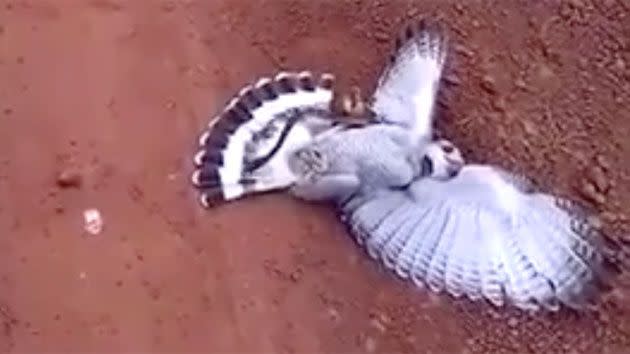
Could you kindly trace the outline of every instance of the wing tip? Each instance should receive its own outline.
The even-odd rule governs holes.
[[[391,63],[395,61],[400,51],[410,43],[415,43],[418,45],[417,49],[425,56],[433,58],[441,68],[444,63],[449,40],[449,36],[444,23],[439,20],[427,17],[423,17],[407,22],[395,36],[393,47],[393,52],[390,58]]]

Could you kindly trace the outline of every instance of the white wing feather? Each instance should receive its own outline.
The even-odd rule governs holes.
[[[454,297],[465,296],[473,300],[484,298],[497,306],[509,303],[526,310],[537,310],[541,307],[556,311],[561,303],[573,308],[583,308],[606,275],[601,236],[589,223],[586,214],[564,207],[560,199],[550,195],[523,190],[503,171],[489,166],[468,165],[454,178],[446,182],[425,178],[413,182],[408,189],[380,193],[355,204],[349,203],[342,208],[353,228],[359,227],[365,231],[366,245],[372,255],[403,278],[410,278],[415,283],[437,292],[445,290]]]
[[[432,130],[432,115],[441,76],[446,56],[447,43],[444,33],[437,24],[425,19],[408,26],[401,33],[398,38],[394,54],[379,78],[376,89],[374,93],[371,107],[379,119],[385,122],[401,125],[409,130],[412,138],[416,141],[430,138]]]

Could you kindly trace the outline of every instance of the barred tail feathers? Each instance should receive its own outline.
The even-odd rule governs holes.
[[[281,72],[272,78],[267,77],[259,79],[255,84],[246,86],[234,97],[230,100],[221,113],[210,122],[207,129],[200,136],[198,140],[199,149],[193,157],[194,170],[191,178],[192,184],[200,190],[200,202],[207,207],[207,199],[227,201],[242,197],[250,193],[274,189],[287,183],[286,179],[280,178],[276,181],[273,174],[264,179],[246,186],[242,184],[244,161],[249,152],[245,146],[252,141],[254,134],[258,133],[277,116],[292,109],[298,109],[304,107],[314,107],[327,108],[332,98],[332,90],[334,83],[334,75],[326,73],[320,74],[318,81],[313,74],[307,71],[301,72]],[[303,134],[295,133],[293,139],[304,139]],[[285,173],[280,170],[276,175]]]

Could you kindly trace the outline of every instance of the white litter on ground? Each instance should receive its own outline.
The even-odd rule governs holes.
[[[84,211],[84,229],[89,233],[93,235],[97,235],[102,231],[103,225],[103,220],[100,212],[96,209],[88,209]]]

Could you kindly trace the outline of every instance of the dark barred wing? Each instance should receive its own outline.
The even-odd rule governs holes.
[[[437,292],[445,291],[455,297],[465,296],[472,300],[486,299],[498,307],[510,303],[522,309],[534,311],[544,308],[555,312],[562,304],[578,310],[591,303],[616,270],[605,257],[606,245],[593,216],[573,202],[546,194],[519,188],[506,172],[487,166],[469,165],[453,180],[442,182],[426,178],[415,181],[408,189],[400,191],[382,191],[371,196],[358,196],[341,206],[342,218],[350,227],[359,244],[364,245],[369,255],[403,278]]]
[[[438,23],[427,19],[423,19],[406,26],[397,36],[392,56],[379,78],[371,106],[379,120],[401,125],[408,129],[414,139],[430,138],[432,129],[432,114],[447,52],[447,43],[446,34]]]
[[[241,90],[209,124],[207,130],[202,133],[199,139],[199,149],[193,158],[195,169],[191,177],[193,183],[200,191],[200,201],[205,207],[244,196],[249,193],[269,191],[286,187],[293,182],[293,177],[288,169],[284,155],[287,151],[311,141],[313,134],[318,129],[325,131],[335,125],[331,120],[317,118],[328,114],[334,80],[334,76],[330,74],[323,74],[317,78],[310,72],[282,72],[271,78],[262,78],[252,85],[248,85]],[[297,118],[311,115],[317,122],[310,121],[310,126]]]

